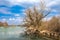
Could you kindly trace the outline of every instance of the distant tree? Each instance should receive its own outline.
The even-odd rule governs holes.
[[[8,25],[7,21],[6,23],[5,21],[3,24],[4,27],[7,27]]]
[[[0,26],[3,26],[3,24],[4,23],[0,22]]]
[[[49,21],[48,26],[48,30],[56,32],[59,32],[60,30],[60,25],[59,18],[54,16],[55,17],[51,17],[53,18]]]

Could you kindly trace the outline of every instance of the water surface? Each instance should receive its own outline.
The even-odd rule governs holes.
[[[42,38],[32,38],[24,36],[23,36],[25,29],[24,27],[10,27],[6,28],[0,27],[0,40],[48,40],[41,37]],[[47,39],[50,40],[52,39]]]

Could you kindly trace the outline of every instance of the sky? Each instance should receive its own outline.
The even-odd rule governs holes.
[[[0,0],[0,20],[1,22],[5,22],[6,21],[9,25],[13,24],[14,25],[18,25],[22,23],[24,15],[25,15],[25,10],[29,8],[34,6],[35,4],[36,6],[39,5],[40,1],[41,0]],[[45,3],[46,7],[52,10],[50,14],[48,15],[48,19],[51,19],[49,17],[56,15],[54,16],[60,16],[60,0],[43,0]]]

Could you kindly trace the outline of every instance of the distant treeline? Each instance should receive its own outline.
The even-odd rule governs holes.
[[[6,22],[0,22],[0,26],[8,26],[8,23]]]

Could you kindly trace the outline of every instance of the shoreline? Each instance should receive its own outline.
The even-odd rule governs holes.
[[[54,32],[50,32],[50,31],[47,32],[46,30],[45,32],[40,31],[40,32],[35,31],[35,32],[32,33],[32,32],[29,32],[28,30],[25,32],[27,35],[31,35],[32,34],[32,36],[35,35],[37,36],[38,35],[38,36],[47,37],[47,38],[52,38],[53,39],[59,40],[60,39],[60,35]],[[32,30],[31,31],[32,31]],[[50,33],[49,32],[50,32]]]

